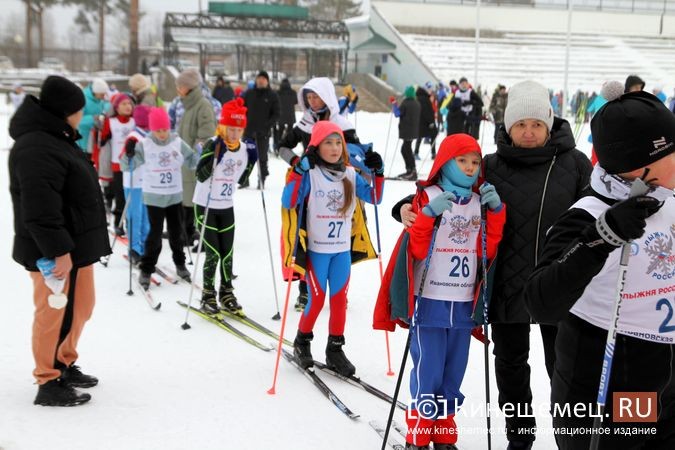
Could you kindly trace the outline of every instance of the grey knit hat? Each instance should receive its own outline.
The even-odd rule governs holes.
[[[184,87],[190,90],[194,89],[200,86],[202,81],[202,77],[198,70],[190,68],[183,71],[179,75],[176,79],[176,87]]]
[[[544,122],[550,132],[553,125],[554,117],[553,111],[550,103],[548,90],[542,85],[534,81],[528,80],[514,85],[509,89],[507,106],[505,111],[504,120],[506,131],[510,132],[512,126],[520,120],[529,119],[535,119]]]

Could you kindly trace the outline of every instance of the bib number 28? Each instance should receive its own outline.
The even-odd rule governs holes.
[[[229,197],[232,196],[233,190],[233,184],[231,183],[225,183],[222,185],[221,196],[225,197]]]

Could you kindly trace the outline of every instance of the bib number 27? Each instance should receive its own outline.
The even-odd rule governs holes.
[[[329,229],[328,237],[331,238],[340,238],[341,228],[342,230],[343,223],[342,221],[338,221],[336,222],[332,221],[328,223]]]

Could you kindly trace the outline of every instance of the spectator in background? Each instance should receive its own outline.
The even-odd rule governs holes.
[[[136,105],[143,104],[153,107],[163,107],[163,102],[157,95],[156,90],[152,85],[150,78],[140,73],[138,73],[131,76],[128,82],[129,87]]]
[[[95,78],[90,85],[84,89],[85,105],[83,112],[83,116],[78,128],[79,133],[81,137],[77,142],[80,148],[91,156],[95,142],[90,142],[90,136],[93,130],[95,135],[99,132],[103,124],[104,116],[110,108],[110,104],[106,99],[109,89],[108,85],[105,80],[99,78]]]
[[[259,188],[263,188],[265,180],[269,173],[268,168],[268,154],[270,134],[275,124],[279,118],[280,110],[279,98],[276,93],[270,88],[269,81],[269,76],[266,71],[261,70],[256,77],[254,87],[247,89],[244,99],[247,110],[247,124],[244,135],[244,139],[249,139],[254,141],[257,147],[258,155],[258,162],[260,170]],[[240,189],[249,185],[248,179],[244,179],[240,185]]]
[[[394,115],[399,118],[399,139],[404,140],[401,149],[401,153],[404,160],[406,171],[397,177],[404,180],[417,181],[417,175],[414,155],[412,149],[412,141],[419,137],[419,127],[421,108],[419,103],[416,98],[415,89],[413,86],[407,86],[404,91],[404,98],[399,106],[394,97],[389,98],[392,106]]]
[[[231,86],[229,81],[224,80],[223,76],[218,76],[216,80],[216,84],[211,94],[214,99],[218,100],[222,104],[234,99],[234,92]]]
[[[24,100],[26,96],[26,94],[21,83],[17,82],[13,84],[12,89],[8,94],[8,102],[12,104],[14,112],[16,111]]]
[[[625,84],[625,88],[624,92],[626,93],[630,92],[634,92],[643,90],[645,86],[645,82],[637,75],[629,75],[626,79]]]
[[[500,128],[504,123],[504,113],[507,105],[508,97],[505,86],[500,84],[499,84],[494,92],[490,102],[489,111],[492,116],[494,123],[494,143],[497,144],[497,139]]]
[[[279,119],[276,123],[274,129],[274,148],[275,154],[279,155],[279,148],[280,142],[287,130],[292,129],[296,121],[295,118],[295,106],[298,102],[297,93],[291,86],[290,82],[287,78],[282,80],[277,93],[280,105],[280,112]]]
[[[465,77],[461,77],[459,85],[459,89],[455,92],[455,98],[461,102],[461,110],[464,116],[464,128],[463,132],[470,135],[477,140],[479,139],[479,132],[482,115],[483,102],[479,94],[475,92]]]
[[[660,86],[655,86],[653,89],[653,94],[663,103],[665,103],[667,99],[667,95],[665,94]]]
[[[415,160],[419,160],[419,152],[422,140],[428,141],[431,145],[431,158],[435,160],[436,152],[436,137],[438,134],[438,129],[435,122],[435,115],[432,103],[431,92],[434,86],[430,83],[427,83],[426,88],[418,87],[416,91],[416,98],[420,106],[419,133],[416,143],[414,153]]]

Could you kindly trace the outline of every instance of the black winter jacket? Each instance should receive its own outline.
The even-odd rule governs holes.
[[[483,167],[486,181],[494,185],[502,200],[508,207],[507,218],[498,254],[490,312],[490,321],[496,323],[530,323],[530,315],[525,306],[523,287],[542,254],[545,235],[556,219],[581,197],[589,182],[592,167],[588,158],[575,147],[574,137],[568,122],[559,118],[555,118],[550,140],[543,148],[529,149],[513,147],[509,136],[503,128],[499,131],[497,152],[484,158]]]
[[[420,108],[420,104],[415,98],[405,98],[399,106],[400,113],[399,120],[399,139],[408,140],[413,140],[419,138]]]
[[[419,138],[420,137],[434,136],[434,129],[436,125],[434,112],[429,93],[423,87],[418,87],[416,91],[416,96],[420,106]]]
[[[280,114],[280,107],[278,95],[268,87],[263,89],[255,88],[247,90],[244,99],[247,109],[247,124],[245,132],[245,136],[251,136],[256,133],[265,133],[269,135],[271,129],[278,119]]]
[[[281,125],[289,125],[290,128],[296,122],[295,113],[295,105],[298,103],[297,98],[297,92],[291,88],[290,84],[287,80],[283,80],[277,93],[280,104],[280,116],[277,122]]]
[[[88,158],[74,142],[80,137],[65,121],[42,109],[37,98],[29,95],[10,121],[9,131],[15,142],[9,156],[10,191],[14,209],[14,236],[13,259],[29,270],[36,270],[36,260],[44,256],[51,258],[70,253],[74,267],[83,267],[93,263],[111,252],[108,235],[104,205],[96,171]]]

